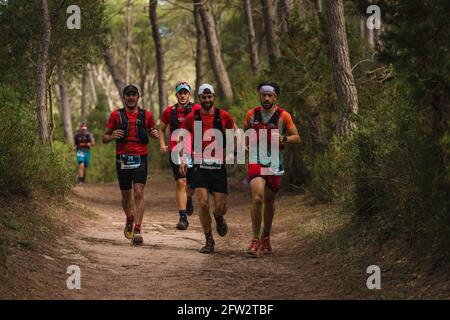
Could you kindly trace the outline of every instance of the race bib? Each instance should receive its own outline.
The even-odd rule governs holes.
[[[76,154],[77,157],[81,157],[84,158],[85,156],[85,152],[84,152],[80,150],[78,150]]]
[[[200,168],[204,169],[213,170],[219,170],[222,168],[222,164],[217,161],[218,160],[206,159],[202,159],[202,163],[200,164]]]
[[[141,163],[141,158],[138,154],[138,156],[132,155],[120,155],[120,159],[121,169],[135,169],[140,167]]]

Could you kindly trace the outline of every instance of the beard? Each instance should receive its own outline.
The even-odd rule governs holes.
[[[202,101],[201,105],[204,109],[209,110],[213,107],[214,103],[214,101],[211,101],[211,103],[203,103]]]
[[[269,109],[274,106],[274,103],[267,102],[263,102],[262,105],[263,108],[265,109]]]
[[[135,101],[131,102],[126,102],[126,106],[129,108],[133,109],[134,108],[137,106],[137,102]]]

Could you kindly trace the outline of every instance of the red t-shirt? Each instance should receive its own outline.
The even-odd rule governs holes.
[[[171,117],[172,109],[175,107],[177,110],[177,112],[178,128],[182,128],[186,117],[184,111],[185,113],[185,108],[183,107],[177,107],[177,104],[176,104],[166,108],[163,112],[161,118],[161,122],[167,125],[171,131]],[[172,141],[172,139],[169,143],[169,149],[171,152],[176,145],[178,141]],[[201,108],[202,107],[198,104],[194,104],[192,107],[191,112]]]
[[[132,140],[124,143],[116,142],[116,154],[118,155],[122,154],[133,155],[147,155],[147,145],[143,144],[137,143],[136,120],[137,120],[138,112],[131,113],[126,109],[127,118],[128,116],[129,125],[128,136],[127,140]],[[115,131],[118,127],[120,122],[119,108],[111,113],[107,122],[106,127]],[[146,126],[148,130],[155,127],[154,117],[150,111],[145,110],[146,114]]]
[[[211,114],[205,114],[200,110],[200,114],[202,122],[202,152],[208,145],[216,143],[213,141],[208,141],[203,139],[205,132],[209,129],[214,129],[214,112]],[[234,121],[229,112],[221,109],[220,112],[220,118],[222,123],[222,127],[224,130],[229,129],[234,129]],[[194,130],[195,112],[191,112],[186,118],[182,127],[187,130],[191,133],[192,149],[193,151],[194,135]]]

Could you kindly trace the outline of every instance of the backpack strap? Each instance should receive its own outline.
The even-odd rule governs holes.
[[[136,129],[138,142],[142,144],[148,144],[149,140],[146,123],[146,110],[139,108],[138,109],[138,115],[136,121]]]
[[[197,121],[202,121],[200,113],[200,109],[197,109],[194,114],[194,120]]]
[[[214,122],[214,128],[220,130],[223,134],[224,132],[223,127],[220,116],[220,109],[216,108],[215,107]]]
[[[261,109],[259,108],[257,109],[255,109],[254,113],[253,124],[259,125],[258,124],[262,123],[262,116]]]
[[[184,114],[186,117],[192,110],[192,103],[189,102],[185,107]]]
[[[276,126],[277,126],[281,115],[282,110],[281,112],[279,109],[276,109],[276,110],[269,120],[268,124],[271,125]],[[271,127],[273,126],[269,126]]]
[[[170,131],[173,132],[174,130],[178,129],[177,109],[176,106],[178,105],[176,104],[171,107],[171,122]]]
[[[128,137],[129,122],[126,113],[125,108],[122,108],[118,110],[119,120],[119,124],[117,128],[124,131],[124,137],[121,138],[116,140],[116,142],[123,143],[125,143]]]

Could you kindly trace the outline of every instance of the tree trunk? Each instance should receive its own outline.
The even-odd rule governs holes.
[[[150,110],[151,111],[154,116],[155,114],[155,105],[153,97],[153,92],[155,88],[156,78],[156,73],[153,77],[149,77],[148,88],[148,94],[149,98]]]
[[[66,89],[66,84],[63,69],[59,66],[57,67],[58,77],[58,82],[60,102],[60,106],[61,118],[64,130],[65,137],[68,142],[72,147],[74,143],[73,138],[74,140],[73,134],[71,116],[69,101]],[[84,118],[81,120],[84,121]]]
[[[161,38],[159,33],[159,29],[157,17],[157,0],[149,0],[149,11],[150,21],[152,28],[152,34],[155,45],[156,55],[157,71],[158,83],[159,105],[159,116],[161,116],[164,107],[168,105],[167,93],[166,93],[164,73],[164,59],[162,47]]]
[[[274,20],[275,16],[275,9],[273,4],[273,0],[261,0],[262,6],[266,38],[267,50],[269,58],[269,63],[272,68],[280,57],[280,52],[278,44],[278,38],[275,31],[275,24]]]
[[[347,134],[349,130],[355,127],[354,118],[358,111],[358,100],[356,87],[351,69],[345,24],[344,6],[342,0],[336,0],[332,1],[326,1],[327,29],[329,45],[332,60],[333,76],[337,98],[338,107],[337,114],[336,133],[341,136]]]
[[[321,0],[316,0],[314,1],[315,5],[315,6],[318,12],[321,13],[323,11],[322,2]]]
[[[92,67],[89,63],[87,67],[88,69],[89,82],[90,84],[91,92],[94,105],[95,107],[97,104],[98,99],[97,97],[97,93],[94,80],[92,74]]]
[[[120,99],[121,102],[122,100],[122,91],[124,87],[124,83],[120,75],[121,74],[114,62],[112,58],[111,54],[108,48],[104,47],[102,53],[106,64],[115,84],[116,88],[117,88]]]
[[[208,2],[201,0],[194,0],[194,6],[198,6],[200,9],[201,20],[204,28],[209,55],[213,70],[218,86],[220,96],[230,102],[233,100],[233,94],[231,84],[223,59],[220,49],[219,40],[216,31],[215,21]]]
[[[126,15],[126,26],[125,53],[125,82],[126,84],[130,84],[130,54],[132,42],[132,30],[131,13],[131,9],[132,5],[131,0],[127,0]]]
[[[49,143],[48,120],[46,102],[47,80],[47,69],[48,55],[51,33],[51,25],[49,13],[47,0],[40,0],[40,10],[43,23],[42,28],[42,34],[39,49],[37,77],[37,84],[38,88],[37,93],[37,119],[40,139],[44,143]]]
[[[245,0],[244,4],[245,8],[245,19],[247,28],[249,45],[249,53],[252,71],[254,75],[258,73],[259,69],[259,58],[257,45],[256,40],[256,35],[254,27],[253,18],[252,13],[251,0]]]
[[[205,35],[202,23],[200,12],[200,7],[194,5],[194,17],[196,29],[196,56],[195,65],[196,69],[195,96],[195,101],[198,102],[198,98],[197,91],[199,87],[203,82],[204,74],[203,54],[203,49],[205,46]]]
[[[89,74],[88,65],[86,65],[82,76],[81,100],[81,121],[85,122],[87,117],[88,111],[88,104],[89,78]]]
[[[280,31],[284,32],[288,32],[288,24],[289,12],[291,8],[291,2],[288,0],[278,0],[277,5],[278,24],[280,28]]]

